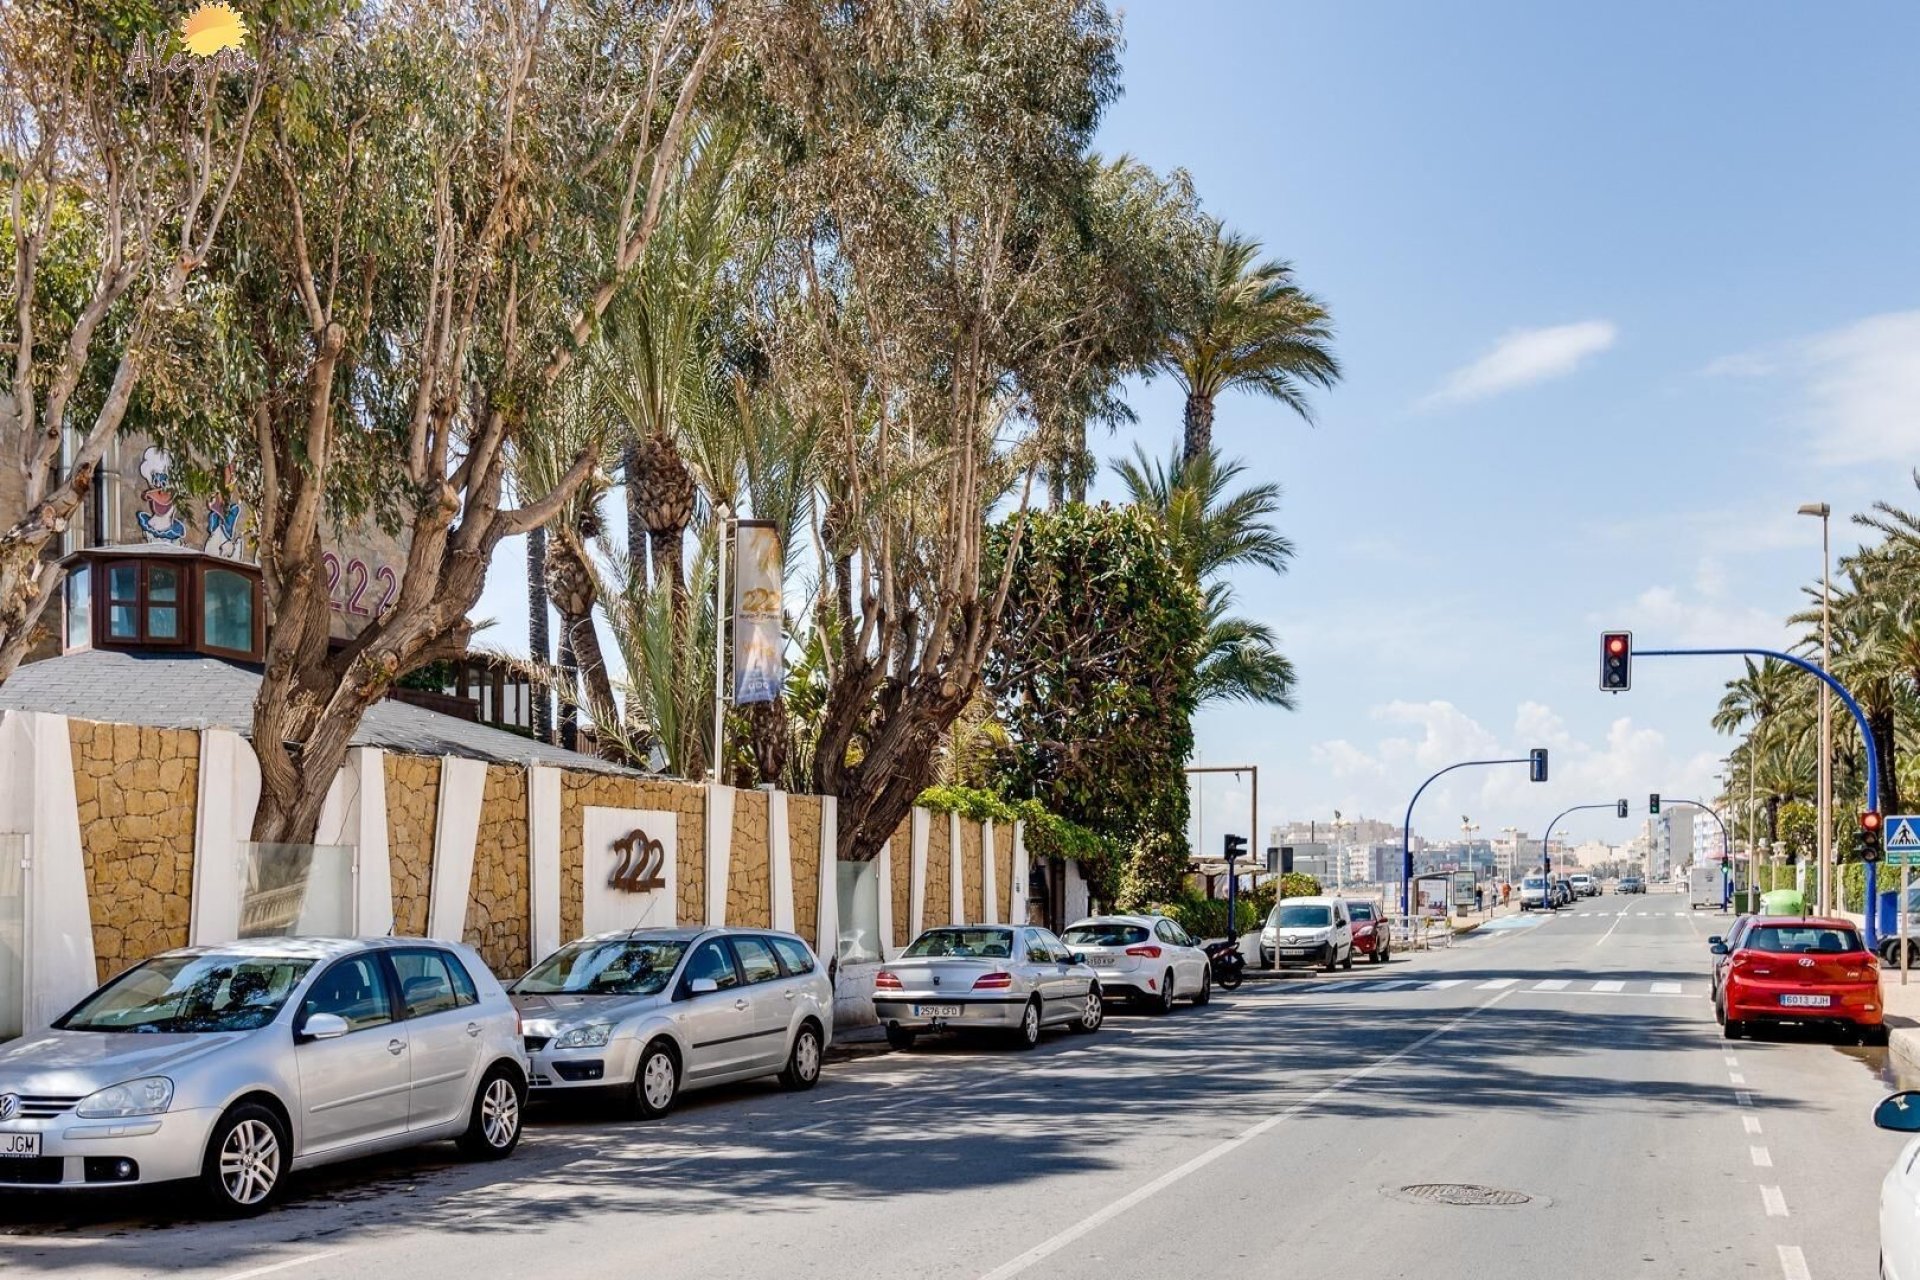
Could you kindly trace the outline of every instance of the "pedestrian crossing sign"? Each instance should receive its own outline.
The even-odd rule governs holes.
[[[1887,825],[1884,846],[1888,853],[1920,854],[1920,814],[1890,817]]]

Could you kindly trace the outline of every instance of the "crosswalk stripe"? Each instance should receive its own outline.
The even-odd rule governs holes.
[[[1550,979],[1540,981],[1535,984],[1534,990],[1543,991],[1558,991],[1569,987],[1569,979]]]
[[[1368,989],[1370,984],[1363,981],[1348,980],[1350,981],[1316,984],[1310,989],[1320,992],[1349,991],[1364,989]]]
[[[1385,991],[1402,990],[1423,985],[1416,981],[1385,981],[1369,984],[1369,989],[1376,991]]]
[[[1456,978],[1431,981],[1425,985],[1428,989],[1441,990],[1464,984],[1465,980]]]
[[[1478,984],[1476,989],[1483,990],[1500,990],[1513,985],[1520,980],[1516,978],[1496,978]]]
[[[1624,990],[1624,982],[1617,980],[1605,980],[1595,982],[1594,990],[1598,992],[1619,992]]]
[[[1652,982],[1651,989],[1654,994],[1663,994],[1676,995],[1683,994],[1683,985],[1676,982]]]

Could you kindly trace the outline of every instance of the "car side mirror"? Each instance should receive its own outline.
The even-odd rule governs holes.
[[[1083,965],[1087,963],[1087,956],[1082,952],[1074,952],[1069,955],[1070,962],[1076,965]]]
[[[1723,944],[1725,940],[1723,936],[1717,935],[1709,937],[1707,940],[1710,947],[1719,944]]]
[[[716,979],[702,977],[689,980],[688,988],[691,995],[699,995],[715,993],[720,989]]]
[[[1730,954],[1730,949],[1723,940],[1717,939],[1712,939],[1709,944],[1711,953],[1717,956],[1722,956]]]
[[[1920,1132],[1920,1091],[1903,1091],[1891,1095],[1881,1101],[1873,1112],[1873,1120],[1876,1126],[1883,1129],[1901,1132]]]
[[[307,1041],[329,1040],[342,1037],[350,1031],[350,1026],[344,1018],[333,1013],[317,1012],[307,1016],[301,1028],[300,1039]]]

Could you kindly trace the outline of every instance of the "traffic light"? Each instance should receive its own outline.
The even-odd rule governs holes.
[[[1880,862],[1883,851],[1882,840],[1883,816],[1879,811],[1869,810],[1862,812],[1859,819],[1862,837],[1862,860],[1866,862]]]
[[[1660,806],[1661,802],[1659,793],[1651,793],[1649,799],[1649,813],[1657,817],[1660,813]]]
[[[1631,689],[1632,638],[1629,632],[1603,633],[1600,687],[1603,691],[1621,692]]]
[[[1629,803],[1624,799],[1617,801],[1617,816],[1622,819],[1629,817]]]
[[[1549,757],[1548,748],[1536,748],[1529,751],[1530,781],[1539,783],[1547,781],[1549,768],[1548,763]]]
[[[1228,833],[1224,838],[1224,856],[1230,862],[1235,859],[1246,854],[1248,842],[1246,837]]]

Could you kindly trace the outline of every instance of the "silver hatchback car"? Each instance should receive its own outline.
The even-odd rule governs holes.
[[[119,975],[45,1030],[0,1047],[0,1185],[80,1189],[197,1178],[214,1208],[231,1214],[257,1213],[280,1191],[290,1170],[451,1137],[476,1158],[503,1158],[520,1138],[526,1075],[517,1017],[505,993],[476,954],[464,946],[430,940],[271,938],[161,953]]]
[[[1010,1032],[1017,1047],[1030,1048],[1038,1044],[1043,1026],[1063,1025],[1088,1034],[1099,1029],[1105,1016],[1102,989],[1097,972],[1047,930],[1035,927],[972,925],[929,928],[876,974],[873,1007],[892,1047],[909,1049],[920,1032],[945,1030]]]
[[[512,998],[522,1015],[535,1097],[592,1089],[617,1092],[632,1112],[646,1119],[665,1115],[682,1089],[772,1075],[790,1089],[809,1089],[817,1082],[833,1022],[833,985],[809,946],[795,935],[766,930],[681,928],[636,930],[596,935],[560,948],[511,986]]]

